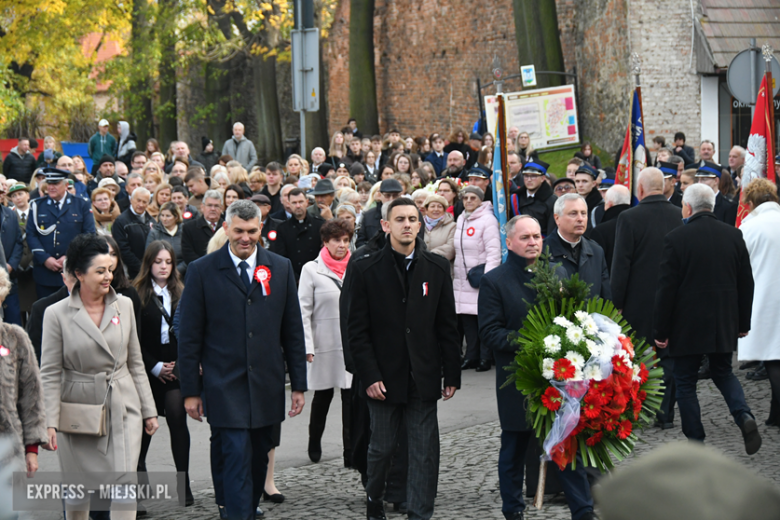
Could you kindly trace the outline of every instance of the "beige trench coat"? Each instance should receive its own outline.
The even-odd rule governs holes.
[[[139,458],[144,418],[156,417],[157,413],[143,361],[137,333],[133,303],[129,298],[116,294],[112,288],[105,298],[106,305],[100,327],[95,326],[76,291],[68,298],[49,307],[44,315],[41,370],[48,427],[60,428],[60,402],[102,404],[117,354],[118,358],[116,373],[108,396],[109,434],[103,437],[58,433],[58,451],[62,472],[135,472]]]

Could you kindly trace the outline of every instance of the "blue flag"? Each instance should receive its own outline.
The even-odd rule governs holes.
[[[631,184],[630,188],[633,200],[636,198],[636,188],[637,180],[641,171],[647,167],[647,163],[645,137],[640,99],[637,91],[635,88],[633,95],[631,117],[632,150],[631,159],[632,157],[631,174]]]
[[[507,222],[506,213],[506,191],[503,182],[500,142],[497,138],[493,155],[492,192],[494,213],[499,224],[500,237],[501,241],[502,263],[506,261],[508,254],[506,243],[506,231],[505,226]]]

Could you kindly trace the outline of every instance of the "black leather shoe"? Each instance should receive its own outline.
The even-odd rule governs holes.
[[[598,516],[595,512],[591,511],[581,517],[580,520],[599,520]]]
[[[461,366],[461,370],[465,370],[477,368],[479,364],[480,363],[476,360],[464,360]]]
[[[367,497],[367,520],[386,520],[383,502],[382,500],[373,500],[369,497]]]
[[[225,506],[218,506],[220,520],[228,520],[228,517]]]
[[[505,518],[508,520],[524,520],[524,516],[523,512],[516,512],[509,514],[505,513]]]
[[[755,371],[749,372],[746,374],[746,378],[753,381],[760,381],[768,379],[768,375],[765,367],[762,363]]]
[[[308,454],[311,461],[317,464],[321,459],[322,454],[321,441],[320,439],[313,439],[310,437],[308,445]]]
[[[755,420],[750,414],[743,414],[742,423],[740,426],[743,436],[746,452],[748,455],[752,455],[759,451],[762,444],[762,440]]]
[[[393,508],[394,512],[401,514],[407,514],[408,512],[408,506],[406,501],[402,502],[393,503]]]
[[[759,361],[749,361],[743,363],[739,365],[739,369],[742,370],[746,370],[748,369],[757,367],[760,363]]]
[[[264,491],[263,494],[263,500],[278,504],[283,503],[285,499],[284,495],[280,493],[275,493],[277,494],[270,495]]]
[[[674,423],[672,422],[667,422],[655,421],[655,426],[663,430],[668,430],[674,428]]]
[[[255,514],[255,518],[259,518],[264,517],[264,511],[259,507],[257,507],[256,510]]]
[[[489,361],[483,360],[482,359],[476,369],[476,372],[483,372],[488,371],[491,369],[492,363]]]

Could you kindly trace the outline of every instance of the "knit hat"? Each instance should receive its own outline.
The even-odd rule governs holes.
[[[439,203],[446,209],[450,205],[445,198],[439,195],[435,194],[430,194],[425,200],[423,205],[426,209],[429,204],[434,202]]]
[[[476,195],[480,200],[484,200],[485,195],[483,190],[473,185],[469,185],[462,189],[460,193],[462,197],[469,193]]]
[[[365,170],[362,164],[358,162],[354,162],[350,167],[349,172],[350,172],[350,176],[353,177],[360,174],[365,175]]]
[[[209,137],[204,136],[201,138],[202,148],[205,153],[205,150],[208,145],[209,144],[213,144],[213,141],[208,138]]]
[[[110,155],[106,154],[101,157],[101,158],[98,163],[98,167],[99,169],[102,165],[102,164],[110,162],[111,163],[115,163],[116,161],[114,157]]]

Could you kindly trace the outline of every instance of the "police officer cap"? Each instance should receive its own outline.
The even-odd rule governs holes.
[[[45,176],[45,181],[48,183],[57,183],[68,179],[70,173],[53,167],[46,167],[42,169]]]
[[[722,173],[722,167],[718,164],[709,161],[705,161],[703,165],[698,168],[695,177],[706,177],[713,178],[715,177],[720,178]]]
[[[538,160],[532,159],[523,166],[522,173],[524,174],[528,173],[529,174],[546,175],[548,169],[550,165],[548,163]]]
[[[575,174],[587,174],[591,176],[595,180],[598,176],[598,172],[588,164],[584,163],[577,169]]]
[[[483,170],[479,168],[473,168],[468,171],[468,176],[469,178],[473,177],[487,179],[489,178],[488,174]]]
[[[615,182],[614,179],[604,178],[601,182],[598,188],[598,189],[602,191],[607,190],[613,186]]]
[[[382,181],[379,189],[380,193],[402,193],[403,189],[401,184],[398,180],[390,178]]]
[[[669,177],[676,176],[678,171],[678,166],[674,163],[659,161],[660,169],[665,177]]]

